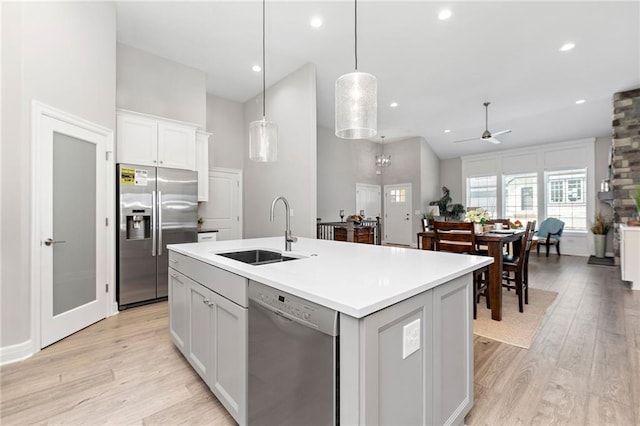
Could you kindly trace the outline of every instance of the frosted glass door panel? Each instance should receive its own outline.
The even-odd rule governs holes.
[[[96,145],[64,134],[54,133],[53,144],[53,240],[57,242],[53,243],[53,314],[56,316],[96,300]]]

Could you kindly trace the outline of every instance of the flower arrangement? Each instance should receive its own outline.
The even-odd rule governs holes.
[[[591,232],[595,235],[606,235],[609,231],[611,227],[611,219],[605,217],[599,212],[594,216],[594,220],[590,228]]]
[[[478,208],[471,210],[467,211],[465,215],[465,221],[470,222],[484,224],[490,219],[489,212],[482,208]]]
[[[523,227],[523,224],[518,220],[514,220],[516,221],[510,221],[509,223],[509,227],[515,229],[519,229]]]
[[[348,216],[347,221],[348,222],[353,222],[357,224],[361,223],[364,218],[363,216],[356,214],[355,214]]]

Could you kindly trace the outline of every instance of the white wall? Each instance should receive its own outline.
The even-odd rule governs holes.
[[[241,103],[229,100],[208,94],[207,97],[207,120],[206,128],[212,135],[209,140],[209,168],[216,167],[238,169],[242,169],[244,158],[243,105]]]
[[[152,54],[123,44],[117,43],[117,108],[135,111],[196,124],[204,130],[206,124],[206,76],[204,72]]]
[[[316,232],[316,182],[317,178],[316,169],[317,158],[316,143],[317,138],[316,113],[316,79],[315,66],[308,64],[268,88],[266,95],[267,109],[267,119],[276,122],[279,126],[278,149],[278,161],[270,163],[253,162],[245,154],[244,159],[244,238],[284,235],[285,225],[284,208],[280,202],[275,213],[277,219],[270,223],[269,213],[272,200],[278,196],[285,196],[294,212],[291,222],[291,228],[294,235],[315,238]],[[262,96],[260,95],[244,103],[244,152],[248,152],[248,131],[250,122],[262,118]]]
[[[440,165],[440,160],[424,138],[421,142],[421,191],[422,197],[421,204],[419,209],[422,213],[426,213],[426,208],[430,202],[438,199],[442,196],[441,191],[440,178],[441,174]],[[420,230],[422,225],[418,222]]]
[[[30,264],[31,237],[30,233],[31,213],[31,152],[30,148],[31,102],[34,99],[111,129],[115,129],[116,55],[116,16],[114,3],[62,2],[2,2],[2,147],[2,191],[2,246],[0,294],[0,344],[4,354],[7,349],[29,342],[31,325]]]
[[[375,173],[379,169],[375,164],[375,156],[380,153],[381,144],[365,140],[347,140],[336,137],[333,129],[317,127],[317,215],[325,222],[340,221],[339,212],[342,208],[346,215],[356,214],[356,183],[363,183],[375,185],[381,185],[381,176]]]
[[[443,160],[440,163],[440,186],[446,186],[450,191],[450,195],[452,199],[451,203],[454,204],[458,203],[464,205],[466,204],[466,197],[462,192],[462,184],[461,157]],[[441,198],[443,194],[440,189],[439,195],[437,199]]]

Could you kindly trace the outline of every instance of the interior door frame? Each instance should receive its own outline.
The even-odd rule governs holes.
[[[47,117],[79,127],[105,137],[106,141],[105,165],[106,169],[105,210],[104,214],[107,225],[105,229],[106,255],[105,263],[106,271],[106,278],[109,290],[105,300],[105,318],[118,313],[115,297],[115,232],[113,228],[115,224],[115,167],[113,151],[114,141],[114,135],[113,130],[48,105],[36,100],[32,100],[31,109],[31,136],[30,140],[31,158],[31,220],[30,252],[31,268],[30,275],[31,309],[30,316],[31,320],[30,329],[31,355],[41,350],[41,288],[42,284],[40,254],[40,202],[39,185],[43,172],[41,165],[43,159],[39,149],[43,118]]]
[[[411,182],[404,182],[406,183],[388,184],[383,185],[383,210],[384,220],[383,237],[382,242],[386,244],[386,227],[389,222],[388,217],[388,198],[387,194],[390,188],[397,187],[406,187],[410,190],[410,195],[407,199],[407,203],[409,203],[409,246],[413,246],[413,232],[414,228],[413,221],[413,188]]]

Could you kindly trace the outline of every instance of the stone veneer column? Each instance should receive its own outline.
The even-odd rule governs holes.
[[[618,224],[625,223],[634,218],[637,212],[632,196],[636,186],[640,185],[640,88],[614,94],[613,123],[613,164],[614,216],[616,236],[614,246],[615,257],[619,259]]]

